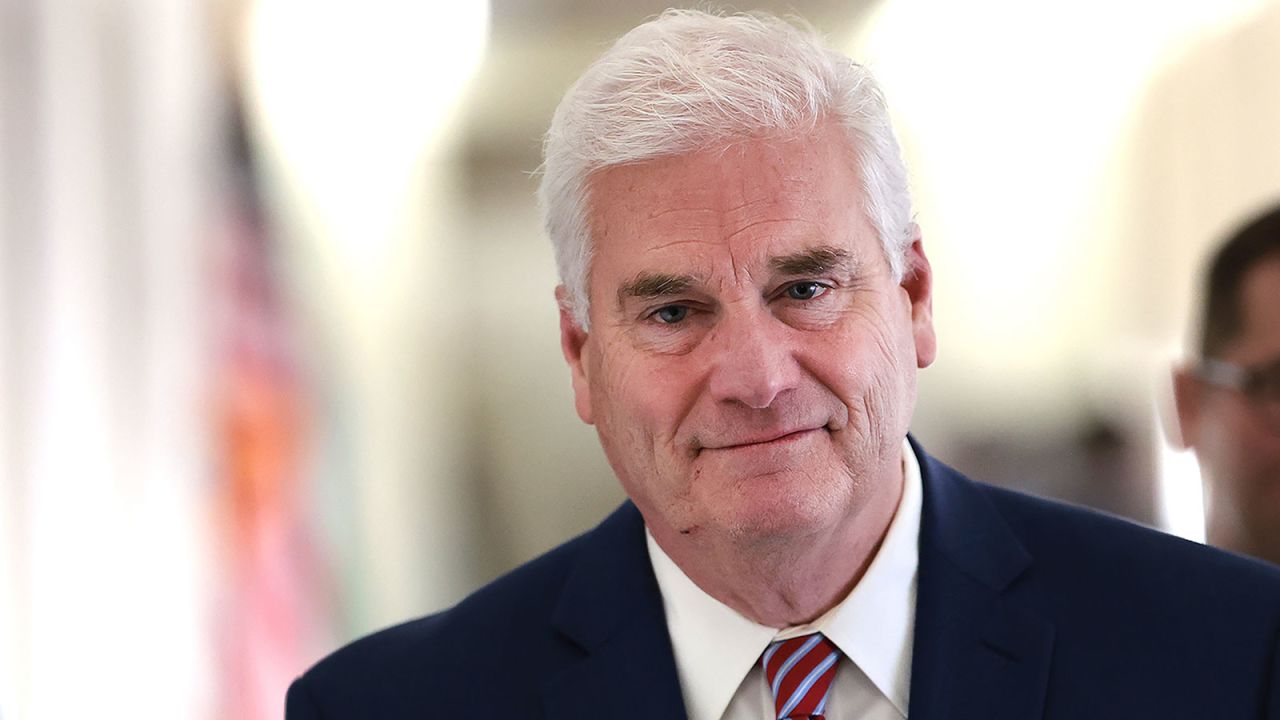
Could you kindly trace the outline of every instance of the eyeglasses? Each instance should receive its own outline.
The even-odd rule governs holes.
[[[1222,360],[1209,358],[1201,361],[1196,370],[1197,376],[1203,381],[1214,386],[1234,391],[1243,396],[1268,422],[1274,431],[1280,432],[1280,357],[1259,365],[1245,366]]]

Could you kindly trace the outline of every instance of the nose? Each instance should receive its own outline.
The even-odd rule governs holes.
[[[709,391],[714,400],[739,403],[754,409],[768,408],[781,393],[797,386],[800,374],[788,336],[788,327],[763,308],[726,314],[712,332],[710,339],[715,356],[709,380]]]

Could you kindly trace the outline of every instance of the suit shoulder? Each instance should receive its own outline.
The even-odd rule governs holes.
[[[1131,591],[1136,585],[1159,590],[1178,588],[1180,592],[1214,594],[1215,603],[1229,602],[1233,597],[1242,604],[1277,610],[1280,606],[1280,568],[1255,559],[1239,556],[1104,513],[980,483],[975,483],[1000,511],[1007,522],[1034,556],[1099,577],[1116,587]]]
[[[309,702],[325,708],[326,713],[349,708],[369,717],[394,716],[401,707],[430,707],[422,704],[451,691],[464,692],[467,684],[510,661],[513,654],[520,655],[523,647],[551,641],[550,620],[561,589],[587,536],[580,536],[518,567],[477,590],[451,608],[372,633],[354,641],[323,658],[297,680],[289,694],[290,716],[308,716],[292,708]]]

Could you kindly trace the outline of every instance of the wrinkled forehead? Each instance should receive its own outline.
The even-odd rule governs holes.
[[[722,207],[732,207],[773,198],[781,201],[814,195],[815,190],[838,189],[856,190],[859,172],[846,135],[835,123],[826,123],[813,130],[801,133],[739,137],[716,141],[704,149],[604,167],[593,172],[587,182],[592,210],[597,211],[602,203],[615,202],[617,193],[641,194],[649,201]],[[647,182],[658,178],[665,180],[661,185]],[[714,178],[720,182],[702,182]]]
[[[827,129],[805,136],[785,139],[747,139],[719,149],[607,168],[592,176],[591,203],[594,275],[611,265],[651,262],[707,261],[718,255],[751,267],[769,267],[776,258],[820,247],[843,247],[852,255],[862,255],[864,237],[874,235],[863,213],[861,182],[841,134]]]

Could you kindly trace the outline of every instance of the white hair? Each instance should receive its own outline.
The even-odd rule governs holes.
[[[914,232],[906,169],[878,86],[865,68],[827,46],[814,30],[760,12],[722,16],[694,10],[669,10],[625,34],[571,86],[557,108],[544,141],[544,166],[538,195],[565,292],[564,304],[578,325],[588,328],[588,274],[592,252],[588,182],[593,173],[608,167],[703,150],[751,135],[803,134],[829,118],[843,127],[861,177],[866,217],[877,232],[895,279],[903,277],[905,253]]]

